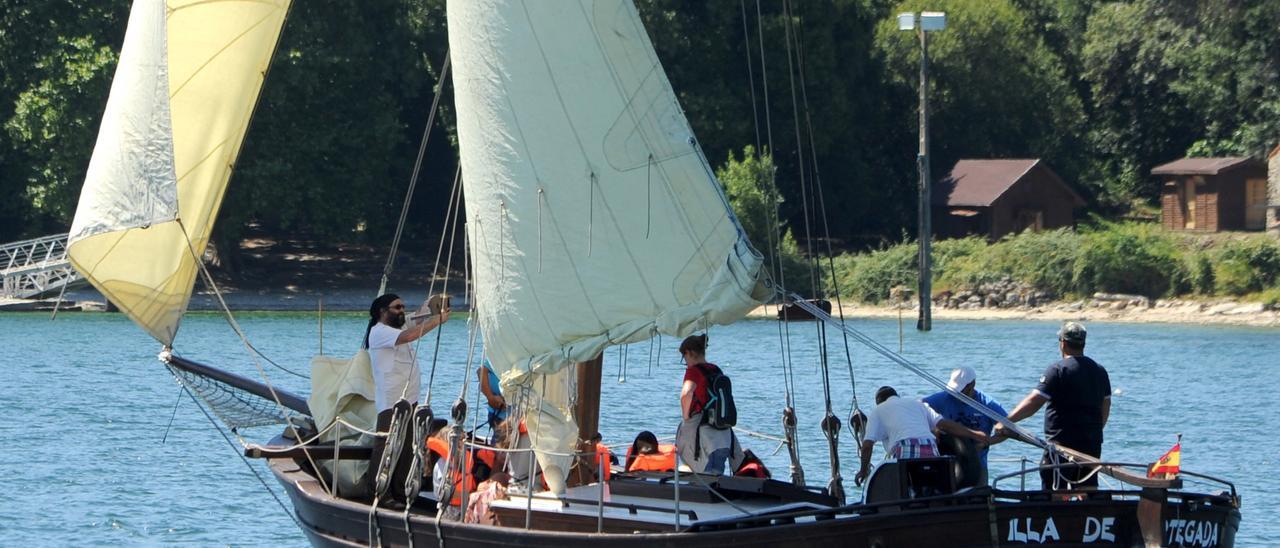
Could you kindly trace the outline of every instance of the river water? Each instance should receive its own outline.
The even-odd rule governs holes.
[[[46,315],[0,314],[0,431],[6,448],[0,452],[0,533],[6,545],[138,544],[305,545],[304,536],[241,459],[155,359],[159,346],[119,314],[63,313],[53,322]],[[1234,481],[1244,501],[1239,545],[1280,546],[1280,523],[1269,518],[1280,506],[1280,448],[1269,398],[1280,391],[1280,333],[1273,329],[1090,323],[1088,354],[1108,368],[1115,393],[1103,456],[1110,460],[1147,463],[1159,457],[1183,433],[1183,468]],[[1055,323],[1026,321],[936,322],[933,333],[916,333],[907,322],[902,354],[944,379],[951,368],[966,364],[978,370],[978,387],[1011,409],[1056,357]],[[627,443],[643,428],[663,436],[675,433],[681,372],[676,340],[666,338],[606,352],[600,428],[607,443]],[[733,378],[741,427],[777,436],[784,393],[779,323],[759,320],[712,328],[708,356]],[[826,446],[818,426],[824,408],[813,324],[790,324],[789,335],[804,468],[810,484],[826,484],[828,473]],[[252,344],[281,365],[304,371],[310,356],[321,349],[316,314],[260,313],[237,316]],[[176,345],[181,355],[257,378],[256,364],[220,315],[195,313],[186,319]],[[934,391],[927,383],[864,348],[851,348],[858,399],[868,409],[877,386],[891,383],[901,394],[920,397]],[[455,400],[465,375],[465,315],[445,325],[433,395],[437,410]],[[358,314],[335,314],[324,318],[324,351],[347,355],[357,347],[365,322]],[[832,399],[836,414],[847,421],[853,392],[841,340],[830,340]],[[1036,450],[1010,441],[992,448],[992,476],[1018,469],[1020,456],[1038,460]],[[779,478],[787,477],[787,456],[772,440],[741,436]],[[854,322],[855,326],[888,346],[897,348],[900,324],[892,319]],[[264,364],[276,385],[305,394],[308,383]],[[847,428],[840,451],[845,478],[852,478],[858,461]],[[261,461],[251,465],[279,497],[286,498]],[[249,440],[264,441],[276,431],[263,429],[244,433]],[[1042,420],[1038,415],[1024,423],[1038,430]],[[861,495],[848,479],[845,486],[853,498]],[[424,350],[424,372],[429,370],[429,351]]]

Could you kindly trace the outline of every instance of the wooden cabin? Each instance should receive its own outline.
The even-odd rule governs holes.
[[[971,235],[982,235],[993,241],[1007,235],[1029,229],[1040,230],[1074,226],[1075,210],[1085,205],[1085,200],[1040,159],[963,159],[958,161],[949,174],[935,184],[932,195],[934,233],[940,237],[961,237]]]
[[[1215,232],[1226,230],[1263,230],[1266,220],[1266,166],[1251,157],[1221,157],[1217,158],[1185,158],[1155,167],[1151,173],[1163,180],[1161,205],[1163,226],[1170,230]]]

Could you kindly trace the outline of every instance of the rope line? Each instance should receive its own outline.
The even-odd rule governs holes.
[[[252,346],[243,330],[229,308],[222,293],[202,260],[200,255],[196,253],[190,235],[180,217],[177,223],[184,237],[187,247],[205,280],[215,296],[225,314],[226,320],[246,348],[252,350]],[[302,437],[298,432],[296,427],[288,418],[287,408],[281,403],[279,396],[259,360],[255,358],[251,360],[269,391],[276,406],[288,429],[293,435],[296,440]],[[309,451],[303,450],[308,461],[314,469],[319,469]],[[327,482],[318,474],[317,478],[326,492],[331,492]]]
[[[236,448],[236,445],[218,424],[211,414],[206,410],[198,399],[187,389],[185,385],[182,385],[183,390],[189,395],[214,428],[233,449],[259,482],[267,491],[281,508],[300,529],[302,527],[294,513],[289,509],[248,460],[240,449]],[[240,444],[243,446],[243,439]]]
[[[798,306],[813,314],[817,318],[830,325],[845,332],[856,341],[865,345],[895,363],[912,372],[986,416],[1022,437],[1029,443],[1046,450],[1051,450],[1052,444],[1043,440],[968,396],[947,386],[946,382],[935,376],[916,364],[879,343],[869,336],[846,324],[838,321],[814,305],[803,300],[794,293],[788,296]]]
[[[385,292],[389,276],[392,270],[419,175],[438,109],[440,100],[444,89],[444,83],[449,71],[451,60],[450,51],[447,50],[441,66],[441,73],[438,79],[436,89],[427,121],[407,190],[398,222],[397,227],[382,275],[378,292],[379,296]]]

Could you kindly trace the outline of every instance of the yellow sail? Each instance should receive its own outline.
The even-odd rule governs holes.
[[[203,254],[285,18],[290,0],[137,0],[132,8],[128,32],[70,235],[69,256],[73,265],[110,300],[151,335],[166,345],[172,344],[199,271],[199,255]]]

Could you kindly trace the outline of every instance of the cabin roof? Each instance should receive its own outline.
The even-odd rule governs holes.
[[[1248,157],[1219,157],[1215,158],[1183,158],[1152,168],[1151,175],[1217,175],[1226,171],[1250,164],[1252,160]]]
[[[948,176],[938,182],[938,187],[934,194],[934,205],[953,207],[989,207],[1015,184],[1027,176],[1038,167],[1042,169],[1049,179],[1055,181],[1069,191],[1075,199],[1076,205],[1083,205],[1084,200],[1039,159],[962,159],[957,162]]]

